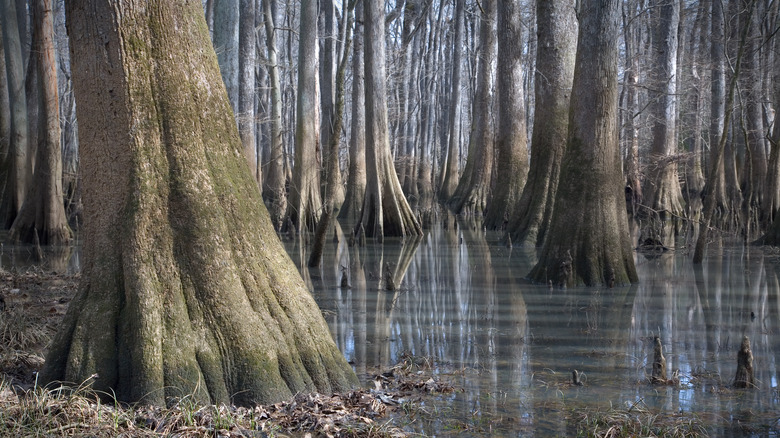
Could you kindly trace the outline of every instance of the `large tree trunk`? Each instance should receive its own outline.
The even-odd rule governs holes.
[[[276,229],[281,229],[281,224],[284,217],[287,199],[285,189],[284,156],[284,150],[282,132],[282,96],[275,31],[275,23],[271,0],[263,0],[263,12],[268,58],[268,70],[271,89],[270,140],[269,154],[270,158],[267,164],[266,174],[263,183],[263,197],[270,214],[272,222]]]
[[[389,140],[387,105],[385,54],[385,17],[383,0],[367,0],[364,6],[364,23],[366,95],[366,157],[367,183],[360,221],[368,237],[403,236],[421,234],[421,227],[413,214],[403,193],[391,158]]]
[[[319,113],[316,80],[317,70],[317,0],[303,0],[301,4],[300,29],[298,59],[297,98],[294,167],[292,184],[289,192],[286,218],[296,231],[314,231],[321,212],[320,171]]]
[[[490,111],[492,95],[492,85],[494,76],[493,62],[496,57],[496,0],[485,0],[482,4],[483,12],[480,16],[480,47],[478,57],[478,65],[477,82],[473,104],[473,118],[466,164],[454,194],[448,203],[455,213],[483,214],[491,197],[490,186],[494,158],[493,137],[490,122]]]
[[[576,49],[577,23],[574,0],[537,1],[537,18],[538,40],[535,87],[535,104],[529,174],[515,213],[509,225],[509,235],[513,242],[533,246],[541,246],[546,236],[553,210],[562,156],[565,149],[569,112],[569,101],[573,78]]]
[[[7,156],[2,164],[1,174],[5,178],[4,191],[0,205],[0,227],[6,229],[10,227],[23,203],[28,188],[30,177],[27,172],[29,143],[27,109],[27,104],[25,90],[25,70],[22,52],[22,44],[17,17],[16,4],[15,0],[0,0],[0,25],[2,29],[6,69],[3,73],[7,75],[10,115],[10,144]]]
[[[54,44],[53,29],[53,11],[51,0],[34,0],[33,6],[34,36],[33,34],[34,53],[38,57],[37,66],[39,70],[39,94],[40,103],[39,128],[36,164],[33,182],[22,206],[10,230],[10,239],[26,243],[39,242],[44,245],[59,245],[69,242],[71,235],[65,212],[62,185],[62,157],[60,143],[60,120],[57,84],[57,67]]]
[[[257,185],[246,166],[239,137],[199,3],[166,1],[72,1],[68,2],[69,30],[80,125],[85,212],[82,287],[71,305],[47,357],[41,378],[45,381],[85,382],[97,374],[93,388],[115,394],[118,400],[162,404],[187,396],[199,403],[235,403],[243,405],[274,402],[301,391],[329,391],[347,388],[358,380],[335,345],[313,299],[275,235]]]
[[[461,134],[461,69],[464,40],[464,18],[465,0],[456,0],[455,7],[453,49],[450,100],[448,115],[448,139],[446,160],[443,160],[442,177],[439,193],[439,199],[446,202],[454,195],[458,182],[460,138]]]
[[[677,152],[677,135],[676,131],[677,109],[677,60],[679,17],[680,13],[679,1],[654,0],[652,8],[655,16],[652,41],[652,64],[650,74],[651,80],[649,96],[653,118],[650,174],[644,192],[649,208],[642,216],[645,220],[643,224],[640,243],[658,244],[667,247],[673,247],[681,224],[680,220],[684,214],[683,199],[677,169],[679,159],[674,156]]]
[[[339,214],[339,219],[345,221],[346,228],[350,228],[359,220],[361,207],[365,196],[366,180],[366,151],[365,134],[366,130],[365,115],[365,87],[363,41],[363,2],[358,1],[356,5],[355,12],[354,47],[352,58],[352,82],[351,125],[349,145],[349,168],[347,180],[345,199]]]
[[[565,286],[582,285],[594,286],[601,285],[611,286],[636,282],[637,278],[629,236],[623,189],[623,183],[617,125],[617,77],[619,13],[620,0],[583,0],[581,4],[579,35],[570,110],[568,133],[550,230],[538,262],[529,275],[533,281]]]
[[[497,228],[507,224],[525,185],[528,169],[528,158],[523,89],[521,6],[517,1],[499,1],[498,22],[498,51],[501,55],[498,59],[497,89],[499,108],[499,123],[496,141],[497,161],[495,193],[486,213],[485,225],[489,228]]]

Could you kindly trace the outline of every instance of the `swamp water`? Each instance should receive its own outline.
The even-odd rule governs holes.
[[[308,269],[298,241],[284,243],[310,287],[327,320],[334,339],[362,380],[370,385],[373,374],[412,356],[433,363],[440,378],[462,389],[409,408],[407,430],[427,435],[576,436],[579,420],[592,411],[648,414],[642,418],[697,424],[698,431],[714,436],[780,436],[780,282],[780,255],[763,248],[710,248],[705,264],[693,267],[690,254],[683,250],[650,256],[635,255],[640,283],[631,287],[558,289],[522,280],[534,263],[534,251],[507,248],[497,242],[501,235],[466,226],[444,228],[437,226],[418,241],[389,241],[349,247],[343,237],[327,244],[322,268]],[[743,335],[751,339],[757,390],[732,389],[737,355]],[[679,379],[679,385],[649,385],[655,334],[662,339],[669,377]],[[579,370],[583,386],[572,385],[572,370]],[[350,287],[339,287],[345,273]],[[394,291],[386,287],[388,281],[397,285]]]

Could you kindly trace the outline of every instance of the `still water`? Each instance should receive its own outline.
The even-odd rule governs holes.
[[[718,436],[778,436],[780,431],[778,385],[780,354],[780,283],[780,255],[759,247],[710,248],[707,263],[695,268],[686,249],[651,256],[635,255],[640,283],[631,287],[555,289],[522,280],[534,262],[535,252],[499,245],[499,234],[482,231],[478,225],[436,226],[418,241],[390,241],[350,247],[344,238],[328,243],[322,268],[307,269],[299,240],[285,245],[306,279],[327,320],[334,339],[361,378],[368,381],[376,370],[397,364],[405,353],[432,358],[441,377],[464,390],[444,395],[422,407],[428,415],[407,425],[409,430],[434,436],[460,432],[473,435],[540,436],[569,436],[576,434],[575,415],[580,407],[627,410],[632,407],[696,418],[706,425],[710,434]],[[746,335],[751,339],[757,390],[731,389],[741,338]],[[653,336],[662,338],[669,373],[676,372],[680,386],[654,386],[647,383],[653,359]],[[585,386],[570,385],[573,369],[580,371]],[[339,287],[342,275],[348,276],[349,288]],[[395,291],[384,287],[389,280],[397,285]]]

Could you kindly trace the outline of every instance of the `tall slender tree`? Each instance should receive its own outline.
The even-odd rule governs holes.
[[[458,184],[459,174],[461,123],[461,95],[462,81],[461,77],[464,35],[464,20],[465,0],[455,0],[454,35],[452,42],[453,50],[451,76],[451,88],[448,115],[448,139],[446,153],[446,159],[442,161],[443,166],[442,170],[441,185],[439,192],[439,199],[445,202],[449,200],[454,194]]]
[[[403,193],[391,158],[388,126],[385,54],[385,17],[383,0],[366,0],[364,6],[364,24],[366,96],[366,155],[367,185],[359,222],[364,228],[367,236],[381,239],[385,236],[421,235],[421,228]]]

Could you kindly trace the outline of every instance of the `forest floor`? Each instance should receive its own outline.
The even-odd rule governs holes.
[[[409,432],[403,427],[411,422],[405,412],[415,402],[456,390],[453,386],[432,375],[430,363],[420,358],[405,357],[402,363],[385,370],[377,371],[368,387],[341,394],[299,394],[290,400],[271,405],[246,408],[231,406],[198,406],[186,397],[169,407],[132,406],[118,403],[97,395],[86,381],[78,388],[41,388],[36,383],[36,377],[44,362],[45,348],[53,337],[78,287],[79,275],[60,275],[33,267],[21,272],[0,271],[0,436],[171,436],[252,437],[281,436],[386,437],[409,436]]]

